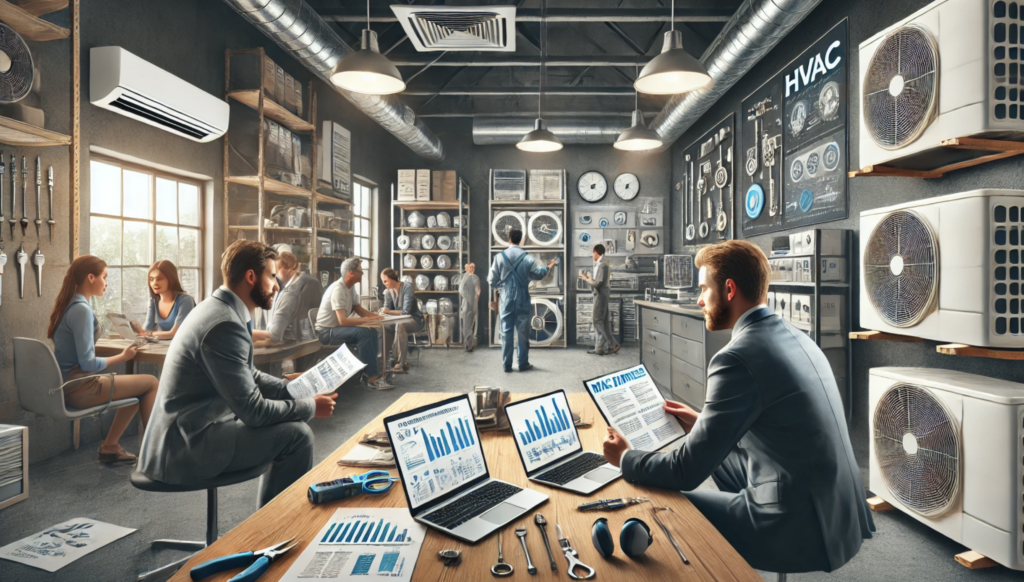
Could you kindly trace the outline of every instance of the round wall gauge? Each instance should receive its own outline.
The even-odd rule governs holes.
[[[632,200],[637,196],[640,190],[640,184],[637,176],[631,173],[622,173],[614,179],[613,188],[616,195],[623,200]]]
[[[598,202],[604,198],[607,193],[607,181],[603,175],[597,171],[588,171],[580,176],[577,183],[577,189],[580,196],[585,200],[592,203]]]

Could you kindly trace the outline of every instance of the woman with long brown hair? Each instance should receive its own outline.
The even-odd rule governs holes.
[[[168,260],[158,260],[149,268],[148,277],[150,299],[143,334],[158,339],[172,339],[181,324],[196,305],[195,300],[185,292],[181,285],[175,264]]]
[[[108,434],[102,443],[99,453],[99,461],[103,463],[135,463],[136,457],[121,448],[118,441],[141,405],[142,422],[148,424],[158,388],[157,378],[149,375],[119,375],[114,383],[109,376],[96,376],[104,370],[133,359],[137,349],[130,345],[119,355],[107,358],[96,357],[95,344],[100,328],[98,320],[88,301],[92,296],[102,296],[107,286],[107,267],[104,261],[92,255],[84,255],[74,260],[65,276],[51,316],[47,335],[54,343],[54,353],[66,383],[63,388],[65,401],[71,407],[82,409],[104,404],[112,400],[137,397],[141,404],[117,410]]]

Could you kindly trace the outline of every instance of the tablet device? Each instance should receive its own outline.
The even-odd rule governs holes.
[[[595,403],[608,425],[618,431],[625,439],[632,449],[650,451],[660,450],[686,435],[685,431],[679,419],[663,410],[665,399],[649,374],[644,364],[636,366],[584,381],[584,387]]]

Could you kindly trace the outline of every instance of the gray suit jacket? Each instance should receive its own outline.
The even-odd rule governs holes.
[[[251,428],[292,421],[307,421],[314,416],[314,399],[292,400],[283,380],[264,374],[253,367],[253,342],[246,324],[247,314],[245,305],[234,293],[222,287],[197,306],[179,328],[166,357],[156,402],[144,437],[138,468],[152,479],[174,484],[186,484],[207,479],[220,474],[233,458],[236,442],[236,418]]]
[[[827,359],[812,340],[762,306],[747,313],[734,326],[731,341],[709,363],[705,408],[679,450],[662,453],[628,451],[622,458],[623,476],[628,482],[691,491],[707,479],[732,451],[742,449],[746,462],[747,488],[730,502],[730,514],[753,521],[753,529],[765,540],[786,529],[786,509],[813,505],[832,571],[856,555],[864,538],[870,538],[875,527],[866,503],[863,482],[853,453],[840,394]]]

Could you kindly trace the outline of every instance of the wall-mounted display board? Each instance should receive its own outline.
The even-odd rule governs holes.
[[[664,201],[656,198],[639,198],[634,206],[599,206],[591,210],[586,207],[574,211],[572,223],[573,237],[572,249],[574,257],[592,258],[593,245],[603,244],[609,257],[624,257],[634,255],[659,255],[664,253],[665,246],[664,225]]]
[[[741,171],[736,181],[743,209],[738,212],[744,237],[847,218],[848,214],[848,197],[846,185],[847,159],[847,84],[848,27],[845,18],[774,77],[743,101],[740,113],[740,139]]]
[[[690,245],[713,243],[733,238],[733,205],[734,183],[733,160],[735,156],[735,115],[731,114],[684,150],[684,178],[680,192],[685,244]]]

